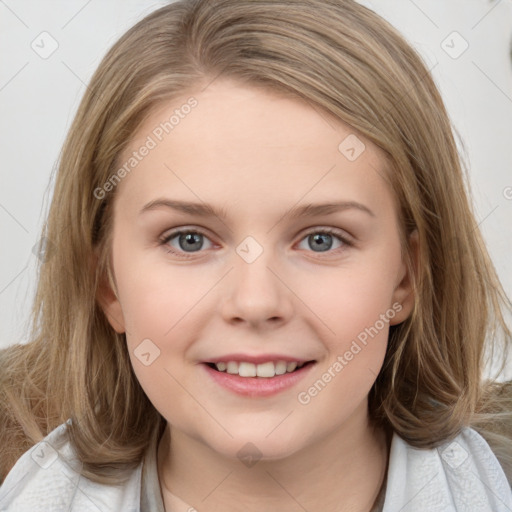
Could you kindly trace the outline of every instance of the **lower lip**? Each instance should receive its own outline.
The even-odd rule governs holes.
[[[236,374],[230,374],[218,371],[205,364],[201,364],[214,381],[225,388],[239,395],[253,397],[264,397],[274,395],[291,388],[307,375],[316,363],[310,363],[291,373],[287,373],[269,378],[261,377],[242,377]]]

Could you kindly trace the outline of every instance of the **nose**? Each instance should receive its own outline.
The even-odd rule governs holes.
[[[234,267],[227,277],[227,283],[223,293],[224,297],[221,303],[221,312],[225,321],[234,324],[246,324],[254,328],[264,328],[287,323],[292,316],[293,308],[292,299],[293,293],[286,281],[286,277],[273,267],[277,267],[275,260],[271,256],[271,251],[264,251],[255,261],[249,262],[235,253],[234,261]]]

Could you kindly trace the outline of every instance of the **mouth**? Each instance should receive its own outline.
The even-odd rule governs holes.
[[[279,359],[274,361],[264,360],[261,356],[257,362],[251,362],[242,360],[236,361],[229,359],[205,362],[200,365],[212,383],[240,396],[254,398],[264,398],[280,394],[297,386],[314,368],[317,362],[316,360],[300,360],[296,361],[290,360],[286,361]]]
[[[288,361],[278,360],[276,361],[269,361],[258,364],[244,361],[230,361],[208,362],[204,363],[211,369],[220,373],[239,376],[245,378],[261,378],[265,379],[274,378],[283,375],[294,373],[307,366],[314,364],[316,360],[302,361]]]

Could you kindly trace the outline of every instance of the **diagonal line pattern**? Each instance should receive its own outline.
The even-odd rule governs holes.
[[[6,4],[4,0],[0,0],[0,3],[6,7],[26,28],[30,28],[29,27],[10,7]]]
[[[195,308],[200,301],[210,292],[213,287],[217,285],[220,280],[224,278],[234,267],[231,267],[221,279],[216,283],[173,325],[165,334],[166,335],[194,308]],[[317,317],[334,335],[335,333],[318,315],[307,306],[289,286],[285,284],[283,280],[268,267],[267,267],[284,285]],[[294,204],[298,204],[314,187],[332,171],[336,167],[333,165],[317,182],[313,184],[311,188]],[[200,197],[171,169],[165,162],[164,166],[178,178],[200,201],[204,203]],[[272,227],[268,232],[272,230],[284,217],[283,215]]]
[[[503,506],[505,506],[508,510],[512,511],[512,509],[507,506],[501,499],[493,490],[493,489],[488,486],[480,477],[479,475],[472,470],[470,470],[473,475],[477,477],[477,478],[488,490],[493,496],[501,502]]]
[[[391,108],[386,111],[382,117],[387,116],[390,112],[392,108],[393,108],[402,101],[402,99],[406,97],[418,84],[422,82],[424,78],[428,76],[432,71],[439,63],[440,62],[437,62],[425,72],[414,86],[410,88],[403,94],[400,97],[393,105]]]
[[[197,306],[201,300],[203,300],[206,295],[227,275],[234,267],[231,267],[207,292],[191,307],[189,309],[164,335],[165,337],[189,312]]]
[[[9,282],[1,291],[0,289],[0,294],[2,294],[17,278],[28,268],[28,264]]]
[[[61,61],[64,65],[86,88],[89,88],[87,84],[80,78],[76,72],[72,70],[70,66],[63,61]]]
[[[205,202],[198,196],[194,190],[185,183],[183,179],[179,176],[164,162],[164,167],[166,167],[169,171],[173,173],[175,177],[179,179],[183,184],[183,185],[189,189],[191,193],[195,195],[201,203],[205,204]],[[228,231],[232,232],[232,231],[224,222],[221,218],[216,215],[214,216],[225,226]]]
[[[485,18],[489,15],[491,11],[497,7],[501,2],[501,0],[498,0],[493,7],[486,12],[477,22],[471,29],[472,30],[482,22],[484,18]]]
[[[0,88],[0,92],[24,69],[29,63],[29,61],[27,61],[9,80],[1,87]]]
[[[494,213],[494,211],[500,206],[498,205],[482,219],[473,230],[473,231],[479,227],[490,215]]]
[[[234,436],[215,418],[198,399],[191,394],[165,367],[164,369],[164,370],[182,389],[201,407],[231,438],[234,438]]]
[[[83,84],[96,98],[99,102],[103,99],[101,95],[94,93],[87,83],[83,81],[77,73],[67,64],[63,61],[61,59],[62,64]]]
[[[222,75],[223,71],[224,70],[222,70],[201,90],[201,93],[205,91],[217,78]]]
[[[302,195],[299,199],[293,206],[295,207],[306,195],[310,193],[313,188],[317,186],[319,182],[323,180],[336,166],[335,164],[331,166],[331,167],[317,182],[313,184],[309,190]],[[286,215],[285,213],[267,232],[268,233],[276,226],[281,222]]]
[[[403,511],[408,504],[410,503],[418,497],[418,496],[434,479],[438,474],[438,472],[436,472],[430,480],[408,501],[396,512],[400,512]]]
[[[60,28],[63,29],[85,8],[92,0],[88,0],[70,19]]]
[[[266,470],[266,472],[282,489],[289,495],[291,499],[297,503],[301,508],[303,510],[306,512],[308,512],[306,508],[284,487],[270,472]]]
[[[336,131],[336,127],[332,125],[330,121],[322,110],[310,100],[303,100],[308,103],[310,107],[314,110],[333,131]]]
[[[509,101],[512,103],[512,98],[508,95],[498,86],[494,80],[490,77],[473,61],[472,60],[473,65],[493,84],[505,97]]]
[[[79,487],[79,479],[76,483],[71,480],[68,475],[66,475],[63,471],[62,473],[75,487],[75,494],[76,496],[76,491],[79,491],[99,512],[103,512],[98,506],[97,504],[93,502],[89,496]],[[74,496],[69,506],[71,507],[73,500],[74,502]]]
[[[308,306],[307,305],[279,276],[269,267],[267,265],[267,267],[293,294],[315,315],[332,334],[336,335],[336,333]]]
[[[421,9],[413,0],[409,0],[409,2],[415,6],[437,29],[439,29],[439,26]]]
[[[271,431],[264,437],[266,437],[270,436],[289,416],[295,411],[293,410],[285,416]]]
[[[10,213],[2,204],[1,205],[0,203],[0,208],[1,208],[18,224],[28,235],[29,231]]]
[[[223,478],[220,483],[211,490],[201,501],[205,501],[223,482],[233,473],[233,470],[232,470]]]
[[[6,498],[11,492],[20,486],[25,479],[29,476],[29,473],[26,473],[25,475],[8,490],[4,497]],[[0,484],[4,485],[5,479],[2,483],[1,481]],[[2,505],[1,501],[0,504],[1,505]]]

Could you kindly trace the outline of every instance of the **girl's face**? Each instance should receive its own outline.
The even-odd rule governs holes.
[[[290,455],[338,432],[367,425],[367,396],[381,368],[387,348],[389,326],[403,321],[411,311],[413,301],[409,279],[401,254],[397,215],[392,193],[384,177],[386,172],[383,152],[350,128],[298,100],[218,79],[203,91],[163,105],[139,130],[118,167],[123,168],[104,190],[115,188],[112,259],[118,297],[106,291],[101,300],[110,322],[118,332],[125,332],[131,361],[142,388],[173,429],[228,457],[242,456],[248,450],[259,457],[278,458]],[[285,368],[293,371],[293,362],[306,363],[301,369],[281,375]],[[210,363],[221,362],[218,370]]]

